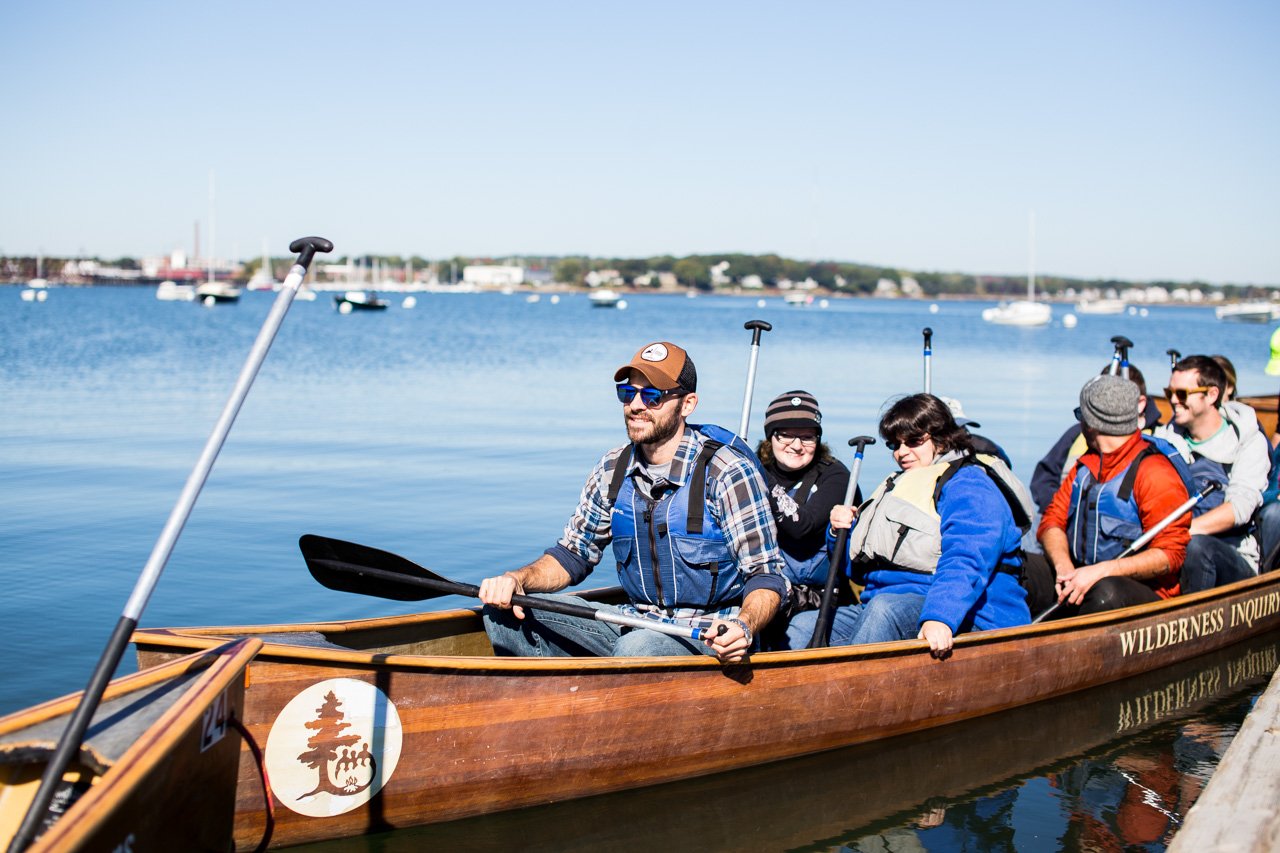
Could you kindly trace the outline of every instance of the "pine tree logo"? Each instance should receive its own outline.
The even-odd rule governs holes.
[[[330,691],[326,695],[315,720],[305,723],[305,727],[316,732],[307,742],[308,750],[299,755],[297,760],[318,771],[318,782],[316,788],[298,797],[300,799],[323,791],[340,796],[348,796],[360,793],[369,787],[376,776],[376,762],[367,743],[359,734],[343,734],[343,730],[351,728],[351,724],[345,721],[345,714],[339,709],[342,704],[334,692]]]
[[[320,817],[341,814],[365,804],[390,778],[398,762],[402,744],[402,729],[397,711],[385,694],[371,684],[354,679],[332,679],[310,686],[293,698],[277,716],[267,741],[266,762],[275,793],[286,806],[301,814]]]

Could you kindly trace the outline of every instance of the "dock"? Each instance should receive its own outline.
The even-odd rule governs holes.
[[[1280,672],[1277,672],[1245,720],[1200,797],[1189,811],[1185,822],[1168,849],[1168,853],[1239,853],[1280,850]]]

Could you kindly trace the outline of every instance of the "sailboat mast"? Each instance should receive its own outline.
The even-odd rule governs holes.
[[[1035,215],[1033,209],[1029,214],[1029,261],[1028,284],[1028,294],[1027,298],[1029,302],[1034,302],[1035,280]]]
[[[213,169],[209,172],[209,202],[210,206],[209,215],[210,222],[209,229],[209,242],[208,277],[210,282],[215,281],[214,262],[214,249],[215,227],[214,215],[215,195],[215,182]]]

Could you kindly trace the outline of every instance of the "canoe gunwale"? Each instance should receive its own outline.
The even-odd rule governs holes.
[[[611,672],[734,669],[758,669],[820,663],[893,658],[918,655],[929,647],[926,641],[913,639],[886,643],[756,653],[745,665],[725,667],[709,656],[633,658],[570,657],[566,658],[527,658],[480,656],[403,654],[317,648],[265,640],[258,660],[282,659],[319,661],[353,666],[428,671],[523,672],[607,671]],[[1097,628],[1139,621],[1163,614],[1180,611],[1270,586],[1280,586],[1280,572],[1270,572],[1210,590],[1116,610],[1029,625],[956,635],[954,655],[966,649],[1010,643],[1019,639],[1054,634],[1067,636]],[[137,629],[132,640],[140,648],[211,648],[231,638],[305,631],[333,635],[365,630],[476,618],[480,608],[465,608],[399,616],[326,622],[247,626]]]

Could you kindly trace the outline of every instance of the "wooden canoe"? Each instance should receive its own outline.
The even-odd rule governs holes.
[[[142,667],[237,637],[254,637],[266,643],[250,667],[244,718],[255,740],[266,743],[267,766],[278,801],[274,842],[285,845],[432,823],[690,778],[924,730],[1113,682],[1205,654],[1280,627],[1280,573],[1270,573],[1222,588],[1123,610],[1011,629],[962,635],[947,661],[932,659],[922,641],[758,654],[746,665],[726,667],[704,657],[625,659],[595,658],[544,659],[494,658],[475,609],[365,620],[293,625],[138,630],[134,636]],[[239,845],[260,837],[264,823],[251,761],[242,760],[236,832]]]
[[[1265,435],[1270,437],[1276,434],[1278,414],[1278,400],[1276,395],[1255,396],[1239,397],[1238,401],[1253,408],[1257,415],[1259,423]],[[1167,399],[1162,396],[1155,396],[1154,400],[1161,415],[1161,423],[1168,423],[1172,416],[1172,409]]]
[[[674,783],[334,842],[345,853],[414,853],[425,850],[509,851],[516,846],[524,853],[586,853],[663,850],[722,850],[728,839],[750,839],[735,846],[761,850],[855,850],[868,825],[897,826],[939,808],[951,808],[1021,786],[1028,777],[1060,773],[1083,760],[1106,761],[1116,753],[1132,749],[1135,738],[1148,742],[1153,732],[1236,703],[1260,689],[1280,664],[1280,632],[1271,632],[1216,652],[1117,682],[1000,713],[871,743]]]
[[[220,644],[110,682],[77,757],[73,760],[54,799],[61,814],[27,850],[33,853],[58,851],[229,850],[235,814],[240,738],[230,719],[243,720],[245,669],[262,644],[254,638]],[[0,846],[7,848],[34,796],[46,763],[80,698],[78,693],[0,718]],[[258,800],[263,803],[260,780]]]

